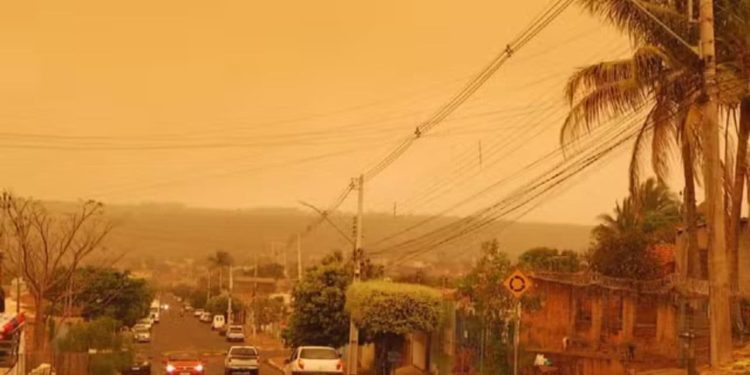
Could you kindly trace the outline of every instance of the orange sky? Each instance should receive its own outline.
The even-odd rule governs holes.
[[[299,199],[325,206],[349,180],[405,136],[485,64],[547,4],[548,0],[510,1],[385,0],[368,2],[346,0],[290,1],[235,1],[135,0],[127,1],[10,1],[0,15],[0,128],[3,184],[21,194],[47,199],[97,198],[109,202],[169,201],[211,207],[296,206]],[[367,210],[391,210],[394,202],[406,212],[435,213],[555,148],[562,114],[562,84],[575,67],[627,53],[627,41],[574,6],[516,56],[452,120],[436,128],[434,137],[424,138],[386,172],[367,186]],[[590,223],[625,193],[627,156],[620,156],[528,214],[524,220]],[[456,210],[463,215],[501,198],[515,185],[509,185]],[[478,166],[480,140],[486,160],[481,171]],[[542,112],[557,107],[558,113]]]

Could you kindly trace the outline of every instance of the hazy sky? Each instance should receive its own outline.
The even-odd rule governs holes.
[[[299,199],[326,206],[352,177],[380,158],[485,65],[549,2],[545,0],[513,1],[479,0],[464,2],[442,0],[192,1],[181,0],[81,1],[8,1],[0,15],[0,134],[2,184],[21,194],[47,199],[97,198],[109,202],[169,201],[211,207],[296,206]],[[575,67],[627,54],[628,41],[573,6],[496,74],[480,92],[430,136],[419,140],[407,154],[366,187],[366,209],[390,211],[396,201],[398,213],[435,213],[501,179],[519,173],[519,168],[558,147],[558,133],[563,115],[562,86]],[[590,223],[625,193],[627,156],[618,156],[598,170],[589,172],[560,194],[546,200],[522,220]],[[454,213],[466,214],[497,201],[534,176],[531,172],[458,208]]]

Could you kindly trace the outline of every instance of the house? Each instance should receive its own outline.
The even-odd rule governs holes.
[[[678,319],[680,306],[676,303],[674,278],[668,277],[651,281],[641,281],[611,278],[591,273],[566,274],[548,273],[535,273],[530,276],[535,285],[529,297],[531,301],[537,301],[539,306],[530,306],[523,311],[521,325],[520,343],[526,353],[546,355],[564,374],[624,374],[628,368],[650,367],[655,363],[676,363],[679,356]]]

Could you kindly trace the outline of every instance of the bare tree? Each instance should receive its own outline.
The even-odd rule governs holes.
[[[68,286],[75,272],[84,260],[101,246],[102,242],[112,229],[112,224],[103,216],[103,204],[95,201],[84,201],[74,212],[64,213],[50,213],[41,202],[28,198],[17,197],[6,192],[1,197],[3,243],[6,251],[7,266],[12,270],[20,270],[20,277],[24,280],[33,299],[35,315],[35,322],[33,326],[33,338],[34,348],[38,350],[46,350],[47,336],[46,331],[49,315],[49,292],[54,289]]]

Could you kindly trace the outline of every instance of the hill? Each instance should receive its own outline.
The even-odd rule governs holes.
[[[263,259],[283,260],[284,246],[316,218],[312,215],[296,209],[268,208],[229,210],[194,208],[170,204],[150,204],[146,205],[110,205],[105,209],[117,226],[105,244],[117,252],[125,252],[128,258],[147,259],[203,259],[218,249],[229,251],[239,263],[248,263],[256,253]],[[588,245],[590,227],[579,225],[519,222],[509,226],[498,221],[479,233],[474,233],[448,246],[440,246],[420,255],[419,259],[471,262],[478,253],[480,242],[497,237],[506,252],[513,257],[527,249],[538,246],[546,246],[583,251]],[[317,259],[334,249],[349,251],[351,246],[330,224],[324,223],[301,240],[305,263]],[[364,242],[366,251],[380,239],[422,221],[424,216],[394,216],[382,214],[367,214],[364,218]],[[395,239],[393,243],[404,240],[454,221],[456,217],[442,217],[434,220],[421,231],[411,232]],[[351,215],[337,214],[330,218],[346,233],[351,233]],[[381,258],[389,260],[399,256],[394,252],[384,252]],[[287,253],[290,262],[296,260],[295,245]],[[70,204],[54,203],[55,209],[63,209]]]

